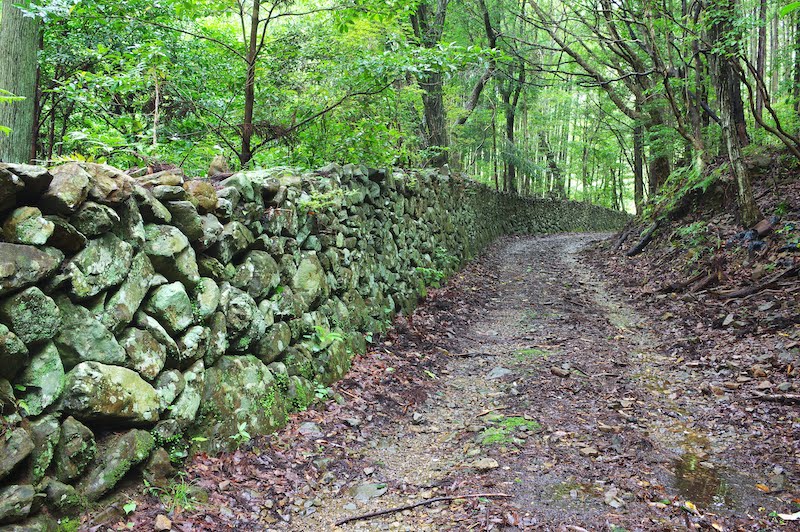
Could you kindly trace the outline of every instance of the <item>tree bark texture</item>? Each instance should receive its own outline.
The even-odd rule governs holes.
[[[25,16],[11,1],[4,1],[2,9],[2,23],[0,23],[0,88],[25,99],[8,103],[0,103],[0,125],[12,128],[9,135],[0,134],[0,160],[5,162],[22,163],[30,162],[34,136],[35,119],[34,115],[35,101],[39,23],[37,19]]]

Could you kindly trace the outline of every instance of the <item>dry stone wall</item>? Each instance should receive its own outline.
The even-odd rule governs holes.
[[[0,165],[0,402],[4,437],[0,439],[0,524],[46,518],[30,516],[44,505],[50,515],[71,514],[108,494],[124,475],[141,475],[157,485],[190,447],[214,452],[229,447],[245,436],[271,431],[285,423],[287,413],[308,407],[319,390],[346,374],[352,354],[365,349],[364,333],[381,330],[395,313],[410,310],[427,284],[454,270],[501,234],[616,229],[626,216],[588,204],[527,199],[498,193],[463,178],[433,171],[407,172],[332,165],[308,174],[285,168],[237,173],[221,181],[186,178],[176,169],[135,177],[105,165],[73,161],[51,169],[21,165]]]

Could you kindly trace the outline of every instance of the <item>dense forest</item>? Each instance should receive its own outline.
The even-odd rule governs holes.
[[[329,162],[409,166],[449,164],[503,190],[539,196],[566,197],[639,212],[647,199],[703,185],[703,168],[723,156],[736,180],[741,221],[747,225],[759,218],[742,156],[765,145],[777,145],[799,158],[798,109],[800,102],[800,15],[797,5],[755,0],[669,1],[629,0],[563,3],[551,0],[416,0],[138,1],[55,0],[20,4],[3,1],[0,61],[2,159],[8,161],[96,160],[127,168],[173,163],[195,174],[205,174],[211,160],[222,154],[232,169],[287,165],[313,169]]]

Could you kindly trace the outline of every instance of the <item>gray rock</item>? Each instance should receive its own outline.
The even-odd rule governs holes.
[[[223,226],[216,217],[211,214],[207,214],[201,217],[202,236],[198,240],[199,248],[202,250],[208,249],[216,243],[223,231]]]
[[[0,317],[23,342],[28,345],[52,339],[61,325],[61,313],[55,302],[38,288],[34,286],[12,296],[0,303]]]
[[[325,277],[325,273],[319,260],[314,252],[306,254],[301,261],[293,278],[291,287],[294,293],[299,299],[303,312],[314,309],[321,299],[328,294],[329,290]]]
[[[201,402],[203,392],[205,377],[205,368],[202,360],[199,360],[183,373],[184,388],[172,406],[167,415],[168,418],[176,421],[183,429],[195,422]]]
[[[48,509],[53,510],[58,514],[63,515],[74,515],[79,513],[85,509],[87,505],[87,501],[83,498],[73,486],[58,481],[54,479],[48,479],[42,486],[46,497]]]
[[[15,469],[14,468],[32,452],[34,448],[34,443],[29,433],[20,426],[12,431],[3,438],[0,438],[0,479],[4,478]]]
[[[126,326],[133,318],[137,310],[141,305],[150,287],[155,272],[149,259],[145,253],[139,253],[132,260],[130,270],[125,280],[114,294],[107,301],[100,320],[109,330],[116,332]]]
[[[159,448],[152,452],[143,470],[143,477],[150,485],[160,487],[167,487],[174,477],[177,471],[171,464],[169,453],[164,448]]]
[[[167,207],[172,215],[172,224],[178,228],[191,242],[199,241],[203,238],[204,234],[202,219],[195,207],[190,201],[171,201],[167,203]]]
[[[71,370],[66,377],[66,386],[60,406],[65,412],[83,420],[105,421],[111,423],[134,425],[152,424],[159,420],[159,401],[155,390],[135,372],[129,369],[92,362],[83,362]]]
[[[4,243],[0,243],[0,295],[35,284],[52,274],[59,266],[64,257],[42,251],[32,246]]]
[[[210,319],[208,324],[210,329],[209,345],[204,360],[206,367],[211,367],[226,353],[229,347],[226,318],[222,312],[216,312]]]
[[[15,174],[4,167],[0,167],[0,210],[6,210],[14,207],[17,199],[17,194],[24,190],[24,182]]]
[[[379,497],[386,493],[388,489],[387,483],[371,483],[369,484],[362,484],[351,489],[351,494],[356,501],[366,502],[371,499]]]
[[[159,399],[160,411],[162,414],[168,408],[183,391],[185,386],[185,382],[182,373],[177,370],[173,369],[165,371],[159,375],[155,383],[155,389]]]
[[[134,322],[137,327],[147,330],[158,342],[166,348],[168,357],[178,357],[179,353],[177,343],[160,323],[154,318],[140,311],[138,311],[134,318]]]
[[[145,223],[153,223],[157,224],[164,223],[170,223],[172,218],[171,214],[167,208],[147,189],[136,184],[133,188],[133,194],[138,204],[141,215]]]
[[[198,445],[202,450],[217,451],[230,448],[235,442],[230,437],[238,433],[241,423],[251,435],[268,433],[283,425],[286,419],[286,405],[273,375],[262,362],[251,356],[223,356],[215,366],[206,370],[201,414],[198,418],[197,433],[209,440]]]
[[[276,322],[267,332],[265,336],[258,342],[255,355],[264,363],[268,364],[278,359],[290,344],[291,338],[291,332],[289,326],[284,322]]]
[[[153,436],[145,430],[132,429],[110,442],[99,456],[98,464],[93,467],[79,483],[78,490],[90,501],[96,501],[115,486],[131,468],[144,461],[149,455],[155,444]]]
[[[61,425],[60,436],[55,452],[55,459],[56,475],[59,481],[67,483],[79,477],[96,455],[96,446],[94,435],[90,429],[72,417],[67,417]]]
[[[59,214],[73,214],[87,198],[90,188],[91,176],[76,162],[71,162],[49,170],[53,178],[47,190],[42,196],[41,204],[51,212]]]
[[[55,454],[55,450],[60,438],[60,428],[58,414],[53,414],[42,418],[32,423],[30,427],[31,436],[34,443],[34,448],[30,456],[29,465],[29,469],[30,473],[28,479],[32,484],[37,485],[44,479],[46,470],[50,466]]]
[[[155,288],[144,306],[144,310],[150,314],[164,326],[166,330],[172,334],[177,334],[183,331],[193,323],[193,311],[191,301],[183,285],[179,282],[168,284]]]
[[[149,224],[145,226],[146,240],[144,249],[150,258],[156,270],[171,280],[193,285],[198,282],[200,278],[194,250],[189,246],[189,241],[183,233],[175,227]]]
[[[54,224],[43,216],[40,210],[34,207],[21,207],[14,210],[5,221],[3,225],[3,233],[5,240],[12,243],[42,245],[46,243],[53,233],[55,228]]]
[[[137,250],[141,249],[145,242],[145,235],[143,219],[137,203],[134,198],[130,198],[118,207],[118,211],[121,221],[116,230],[116,234],[123,240],[131,244]]]
[[[12,485],[4,488],[0,489],[0,524],[6,524],[20,521],[29,515],[36,491],[29,485]]]
[[[185,200],[186,196],[186,192],[183,187],[175,185],[159,185],[152,188],[153,195],[161,202]]]
[[[125,202],[131,197],[135,181],[129,176],[120,170],[111,166],[104,164],[85,162],[80,163],[83,168],[90,176],[90,188],[88,196],[93,200],[98,202],[112,205],[116,205]]]
[[[203,322],[216,311],[220,301],[221,292],[216,282],[212,278],[203,277],[195,287],[193,297],[194,311],[195,317],[199,322]]]
[[[123,364],[126,356],[124,350],[119,345],[112,333],[85,308],[71,303],[68,298],[62,296],[57,299],[57,303],[62,313],[62,326],[54,341],[59,350],[65,367],[70,368],[81,362],[94,361],[109,364]]]
[[[207,327],[199,326],[194,326],[189,328],[182,338],[178,342],[179,354],[179,360],[176,361],[179,367],[185,367],[190,363],[199,359],[204,359],[207,352],[210,338],[210,331]]]
[[[261,251],[251,251],[246,256],[242,263],[237,267],[236,274],[231,281],[231,284],[245,291],[252,297],[257,300],[267,297],[273,289],[277,287],[280,283],[280,277],[277,263],[268,253]]]
[[[221,234],[216,244],[212,249],[213,255],[224,264],[231,262],[231,260],[248,249],[255,239],[251,231],[240,222],[234,221],[225,225]]]
[[[93,202],[87,201],[81,206],[77,212],[70,217],[70,222],[75,229],[87,237],[91,238],[99,236],[110,231],[116,227],[121,221],[119,215],[110,207]]]
[[[118,341],[127,354],[126,366],[135,371],[148,380],[152,380],[156,378],[164,366],[167,356],[167,349],[155,339],[151,333],[145,330],[134,328],[128,328],[123,332]]]
[[[28,416],[37,416],[58,399],[63,391],[65,383],[65,371],[58,351],[53,342],[49,342],[33,355],[30,363],[17,380],[17,383],[25,387],[21,397],[26,405],[25,409]]]
[[[227,332],[231,343],[230,349],[237,353],[244,353],[264,335],[267,328],[266,323],[254,300],[246,293],[232,286],[224,285],[222,291],[220,307],[226,319]]]
[[[489,380],[493,380],[502,378],[513,373],[514,372],[506,368],[500,367],[495,367],[487,374],[486,378]]]
[[[29,353],[27,348],[21,340],[4,325],[0,324],[0,377],[8,379],[12,379],[18,372],[23,367],[27,364]]]
[[[67,253],[71,254],[76,253],[85,247],[87,241],[86,237],[65,220],[58,216],[46,216],[45,218],[54,225],[53,233],[47,242],[48,245]]]
[[[65,270],[70,279],[70,294],[79,299],[86,299],[121,283],[126,277],[130,268],[133,255],[133,249],[131,245],[121,240],[115,234],[106,234],[98,239],[89,241],[85,248],[66,264]]]

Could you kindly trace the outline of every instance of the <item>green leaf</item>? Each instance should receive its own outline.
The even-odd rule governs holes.
[[[131,501],[124,505],[123,506],[123,511],[124,509],[126,515],[130,514],[135,511],[137,507],[137,503],[135,501]]]
[[[800,8],[800,1],[796,2],[793,2],[781,8],[779,13],[782,17],[792,13]]]

